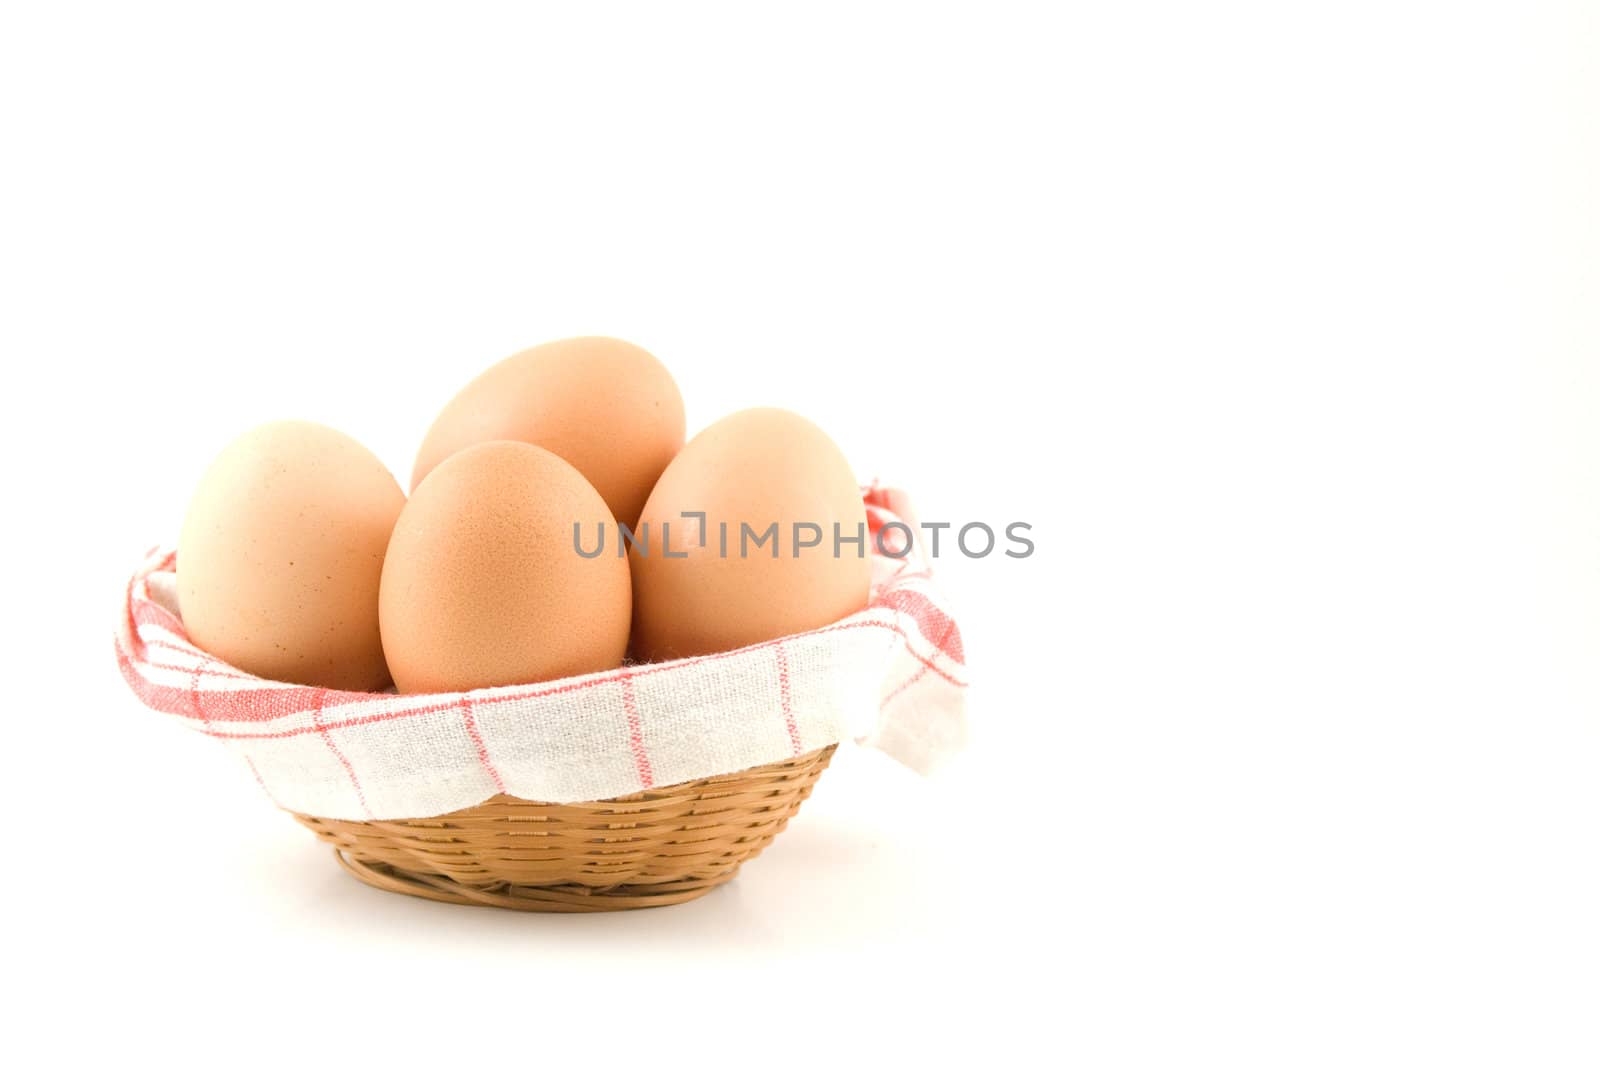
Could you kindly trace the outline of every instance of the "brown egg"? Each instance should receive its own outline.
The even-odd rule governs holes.
[[[631,597],[627,559],[614,553],[615,523],[601,496],[570,464],[542,448],[515,442],[490,442],[471,447],[446,459],[417,487],[396,524],[384,564],[379,605],[383,645],[399,691],[411,693],[452,691],[546,680],[613,668],[622,663],[627,643]],[[586,551],[594,548],[599,525],[606,528],[606,552],[587,558],[577,553],[573,524],[580,525]]]
[[[751,409],[732,414],[703,431],[684,447],[657,482],[642,513],[639,535],[649,541],[630,552],[634,591],[633,653],[639,660],[658,660],[722,651],[826,625],[866,606],[871,568],[865,510],[854,474],[836,445],[819,428],[793,413],[776,409]],[[700,521],[681,514],[704,512],[704,543]],[[843,539],[835,543],[835,524]]]
[[[394,478],[374,454],[344,434],[314,423],[278,422],[255,428],[230,443],[206,470],[192,498],[180,536],[176,568],[182,620],[194,644],[244,671],[269,679],[345,690],[376,691],[389,684],[378,626],[379,585],[386,545],[406,498]]]
[[[597,490],[617,519],[632,525],[658,477],[684,443],[684,407],[676,384],[664,366],[646,350],[621,340],[603,337],[579,337],[532,347],[496,364],[471,382],[445,406],[428,432],[418,453],[411,482],[414,490],[437,464],[457,451],[487,440],[513,440],[541,446],[573,464]]]

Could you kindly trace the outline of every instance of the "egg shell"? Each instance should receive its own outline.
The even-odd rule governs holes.
[[[655,481],[684,443],[684,402],[669,371],[645,349],[618,339],[594,336],[556,341],[525,350],[492,366],[461,390],[440,412],[419,448],[411,483],[414,490],[443,459],[466,447],[490,440],[513,440],[541,446],[573,464],[598,491],[615,517],[630,524],[636,519]]]
[[[378,597],[385,547],[406,499],[396,480],[376,456],[350,437],[320,424],[292,421],[267,424],[244,433],[222,450],[203,475],[189,505],[179,540],[176,567],[181,615],[190,639],[205,651],[246,672],[269,679],[353,691],[379,691],[389,683],[379,632]]]
[[[441,462],[417,487],[395,526],[384,565],[379,603],[383,646],[400,692],[443,692],[541,681],[614,668],[625,658],[632,593],[626,557],[614,554],[615,522],[601,497],[573,466],[543,448],[517,442],[491,442],[470,447]],[[581,557],[574,545],[574,523],[580,524],[586,549],[592,549],[599,524],[607,529],[607,551],[593,558]]]
[[[634,584],[633,654],[638,660],[651,661],[723,651],[827,625],[866,606],[871,572],[867,535],[860,548],[840,541],[841,553],[835,555],[834,524],[846,540],[864,532],[865,510],[854,474],[840,450],[820,428],[796,414],[778,409],[749,409],[730,415],[696,435],[670,464],[649,496],[630,557]],[[797,548],[795,522],[815,524],[822,532],[821,546]],[[754,549],[742,539],[744,524],[759,536],[776,521],[777,537]],[[700,520],[683,518],[684,513],[705,512],[703,544]],[[723,554],[723,524],[727,533],[727,554]]]

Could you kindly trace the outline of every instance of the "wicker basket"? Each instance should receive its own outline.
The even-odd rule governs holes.
[[[551,912],[607,911],[669,905],[694,899],[733,878],[741,864],[764,849],[798,810],[830,760],[833,745],[787,761],[593,803],[548,804],[499,795],[482,804],[435,818],[388,821],[333,820],[296,814],[296,818],[332,846],[341,865],[361,881],[378,888],[443,902]]]

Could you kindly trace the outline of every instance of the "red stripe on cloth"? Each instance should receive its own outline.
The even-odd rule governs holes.
[[[220,721],[237,721],[242,719],[229,716],[217,717],[215,712],[208,713],[202,710],[197,678],[203,679],[211,675],[189,667],[165,666],[142,659],[134,659],[120,644],[115,645],[118,667],[125,681],[138,699],[150,709],[199,721],[208,728]],[[185,687],[156,684],[145,677],[141,671],[144,667],[168,669],[190,675],[190,684]],[[216,694],[231,706],[240,693],[231,691]],[[265,721],[274,720],[282,714],[273,710],[250,720]],[[287,688],[275,690],[275,695],[290,696],[304,690]],[[208,730],[208,735],[220,735]]]
[[[927,666],[919,666],[915,672],[887,695],[883,699],[880,703],[880,710],[886,708],[889,703],[925,676],[927,672]]]
[[[328,727],[322,724],[322,711],[325,698],[329,690],[322,688],[315,688],[317,702],[312,714],[313,723],[329,750],[343,767],[352,784],[363,812],[369,820],[374,817],[367,803],[362,787],[351,762],[333,741]]]
[[[620,680],[622,700],[627,722],[629,741],[642,787],[646,789],[653,787],[653,773],[644,744],[641,721],[638,713],[633,684],[633,674],[623,674]]]
[[[799,733],[793,709],[790,678],[787,654],[783,643],[779,641],[774,648],[778,674],[780,695],[780,707],[790,741],[793,755],[797,757],[802,753]]]
[[[500,695],[476,697],[473,702],[478,707],[581,691],[627,679],[629,683],[623,696],[631,696],[633,678],[660,672],[673,672],[692,662],[713,660],[775,645],[776,640],[740,650],[678,662],[633,667],[625,672],[532,691],[519,691]],[[433,714],[458,708],[458,699],[453,699],[439,704],[387,711],[323,723],[325,729],[343,729]],[[801,635],[816,635],[867,628],[875,628],[894,633],[908,640],[907,653],[954,687],[967,688],[967,682],[952,676],[929,659],[909,646],[909,636],[896,624],[870,620],[844,623]],[[322,731],[317,725],[267,732],[240,732],[211,729],[206,733],[214,738],[248,740],[282,739]],[[144,700],[151,708],[183,715],[185,711]],[[269,720],[256,717],[228,720],[238,723]],[[295,694],[304,689],[284,689],[281,694]],[[224,721],[213,712],[211,720],[213,725]],[[144,699],[144,692],[136,686],[135,690]],[[344,693],[358,698],[360,693]]]
[[[326,721],[320,726],[307,726],[267,732],[237,732],[218,730],[211,730],[208,735],[221,739],[256,740],[285,739],[326,730],[342,730],[459,710],[459,699],[423,707],[385,711],[333,721]],[[476,700],[476,705],[481,707],[501,700],[496,697],[487,697]]]
[[[181,713],[167,707],[155,699],[151,694],[152,686],[138,671],[119,641],[115,646],[118,667],[125,681],[138,699],[148,707],[166,713]]]
[[[284,717],[313,711],[319,705],[316,690],[303,687],[234,688],[211,694],[218,700],[203,721],[213,723],[244,723],[273,721]],[[192,688],[179,688],[148,681],[138,670],[151,664],[142,659],[132,659],[124,654],[127,665],[125,676],[130,672],[138,676],[138,683],[130,682],[136,694],[148,707],[167,713],[194,718],[196,705]],[[364,693],[336,693],[353,698],[372,698]]]
[[[142,599],[136,596],[133,603],[132,612],[133,619],[136,625],[154,624],[164,628],[187,640],[187,633],[180,619],[158,603],[151,601],[147,597]]]
[[[190,677],[189,694],[194,717],[201,721],[202,727],[208,729],[210,724],[201,702],[199,685],[202,675],[202,671],[197,669],[192,672]]]
[[[479,760],[490,776],[498,792],[505,793],[505,785],[499,773],[492,763],[472,712],[472,699],[463,695],[459,703],[467,732],[476,750]]]
[[[245,760],[255,780],[262,790],[273,804],[283,809],[288,809],[282,807],[262,777],[254,762],[249,756],[245,756]]]
[[[198,656],[208,661],[216,661],[212,657],[206,655],[191,644],[177,643],[164,640],[140,637],[143,646],[154,649],[172,651],[193,657]]]
[[[260,678],[255,678],[240,672],[231,672],[212,669],[203,665],[197,666],[161,661],[152,657],[147,657],[140,660],[141,665],[150,669],[166,670],[183,673],[197,673],[202,680],[258,682]]]
[[[896,698],[923,678],[928,671],[929,665],[925,663],[911,676],[885,696],[880,703],[880,710],[884,709]],[[952,619],[946,618],[943,634],[935,641],[937,646],[942,647],[946,646],[955,630],[955,625]],[[959,647],[959,636],[956,636],[956,642]]]
[[[129,580],[124,591],[124,597],[119,624],[118,646],[120,650],[122,638],[126,637],[130,643],[135,642],[136,638],[136,624],[133,618],[133,608],[135,600],[135,589],[142,579],[141,574],[135,573]]]
[[[926,569],[922,569],[912,572],[904,572],[898,571],[893,578],[896,585],[903,582],[920,579],[930,579],[932,574],[930,570]],[[909,561],[902,564],[902,570]]]
[[[260,679],[233,668],[222,662],[203,653],[192,647],[159,640],[144,640],[143,645],[148,649],[167,651],[192,657],[199,655],[202,664],[198,667],[159,662],[147,656],[139,661],[152,668],[160,668],[188,672],[198,669],[204,677],[248,681]]]
[[[928,597],[918,592],[892,588],[880,594],[875,604],[908,615],[916,622],[918,630],[933,643],[936,649],[954,662],[964,665],[964,650],[960,635],[952,619]]]
[[[914,533],[909,535],[910,527],[896,515],[888,511],[868,506],[867,513],[868,528],[871,539],[872,555],[902,562],[910,560],[914,546]],[[889,525],[904,526],[890,529]],[[891,533],[887,536],[882,535],[886,531]]]

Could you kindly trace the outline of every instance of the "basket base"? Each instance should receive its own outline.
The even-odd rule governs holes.
[[[665,906],[690,901],[733,879],[742,864],[760,853],[784,828],[809,795],[833,753],[833,745],[777,763],[592,803],[550,804],[499,795],[477,806],[434,818],[356,821],[294,815],[334,850],[341,867],[370,887],[441,902],[529,911],[579,913]]]
[[[600,889],[575,884],[540,886],[508,884],[489,889],[465,885],[443,876],[402,870],[385,864],[355,859],[336,847],[334,854],[342,868],[371,887],[445,903],[491,907],[531,912],[568,913],[604,912],[666,906],[697,899],[736,876],[736,867],[712,878],[659,884],[622,885]]]

